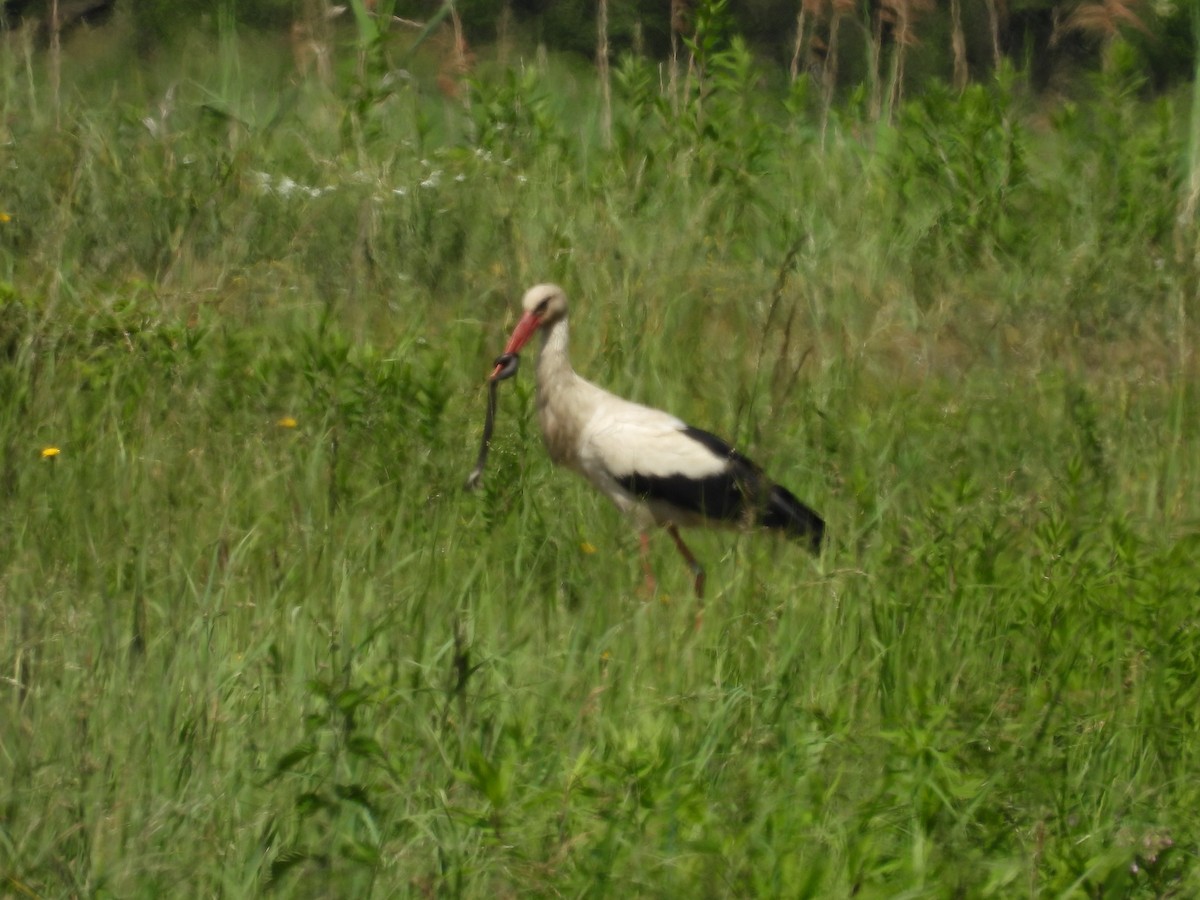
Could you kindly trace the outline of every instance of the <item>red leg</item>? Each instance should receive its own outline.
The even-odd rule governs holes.
[[[697,598],[703,600],[705,584],[705,571],[680,536],[676,527],[672,524],[666,526],[677,547],[694,575],[694,582]]]

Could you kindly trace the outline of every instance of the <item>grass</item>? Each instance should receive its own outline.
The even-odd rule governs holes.
[[[614,149],[601,149],[591,77],[554,58],[505,74],[483,62],[467,108],[414,81],[283,85],[278,49],[245,35],[121,73],[102,52],[65,76],[58,128],[38,59],[12,44],[3,59],[0,223],[0,494],[0,892],[17,896],[657,895],[662,896],[1190,896],[1196,892],[1199,506],[1195,264],[1173,250],[1186,127],[1181,98],[1149,102],[1105,82],[1049,125],[1037,126],[1018,82],[916,98],[890,131],[839,112],[821,149],[820,117],[803,94],[759,99],[737,57],[715,65],[704,115],[670,113],[636,64],[618,68]],[[699,632],[687,572],[667,540],[655,541],[659,595],[642,598],[635,535],[604,502],[544,458],[533,417],[532,366],[505,385],[485,490],[463,494],[483,415],[483,380],[530,283],[560,280],[572,294],[576,367],[600,383],[728,435],[829,519],[830,545],[819,561],[764,535],[694,534],[712,594]]]

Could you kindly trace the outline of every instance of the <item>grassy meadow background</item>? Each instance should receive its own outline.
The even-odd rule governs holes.
[[[299,77],[284,40],[230,28],[137,61],[101,47],[66,55],[57,87],[37,49],[11,36],[0,64],[0,895],[21,897],[390,896],[1186,897],[1200,895],[1200,427],[1197,227],[1181,216],[1193,157],[1191,89],[1152,96],[1116,64],[1069,101],[1035,97],[1011,70],[986,84],[914,91],[888,122],[869,122],[851,97],[828,117],[807,77],[790,88],[731,40],[712,46],[689,94],[673,108],[651,61],[614,62],[612,139],[605,139],[592,67],[546,52],[479,58],[470,79],[439,91],[436,52],[340,50],[331,83]],[[700,630],[688,572],[665,537],[653,542],[660,592],[643,596],[635,533],[604,500],[545,459],[533,414],[533,358],[504,386],[485,489],[464,494],[485,408],[484,379],[529,285],[549,279],[570,292],[576,368],[601,384],[728,436],[829,520],[829,543],[820,560],[767,535],[692,534],[711,587]]]

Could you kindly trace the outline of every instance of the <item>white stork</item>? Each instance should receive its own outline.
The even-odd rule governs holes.
[[[819,552],[825,522],[788,490],[772,482],[759,467],[715,435],[689,426],[668,413],[619,398],[575,374],[568,357],[568,301],[563,289],[550,283],[531,287],[522,298],[523,314],[505,347],[505,354],[517,354],[539,328],[543,334],[536,372],[538,414],[546,448],[553,462],[576,471],[633,518],[638,527],[647,582],[653,589],[654,579],[648,560],[648,529],[655,524],[665,527],[693,573],[697,597],[704,598],[705,571],[679,535],[678,527],[721,524],[765,526],[803,541],[812,552]]]

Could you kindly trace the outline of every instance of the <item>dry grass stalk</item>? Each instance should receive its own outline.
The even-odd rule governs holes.
[[[496,27],[497,35],[497,50],[498,62],[502,68],[507,66],[511,47],[510,31],[512,26],[513,16],[512,3],[506,0],[501,9]]]
[[[1006,17],[1007,13],[1003,5],[1003,0],[985,0],[986,7],[988,12],[989,26],[992,46],[994,71],[998,72],[1001,68],[1002,58],[1000,43],[1000,27],[1002,18]]]
[[[801,0],[797,18],[796,33],[790,67],[790,79],[794,83],[799,75],[800,62],[801,58],[808,60],[812,52],[806,45],[806,20],[810,15],[815,19],[820,18],[827,0]]]
[[[601,112],[601,136],[605,147],[611,146],[612,134],[611,80],[609,62],[608,19],[608,0],[599,0],[597,19],[597,65],[600,82],[602,103]]]
[[[679,52],[680,36],[686,29],[688,14],[688,7],[687,0],[670,0],[671,4],[670,31],[670,60],[668,78],[668,91],[673,112],[678,113],[679,107],[679,83],[678,79],[679,65]]]
[[[790,65],[790,80],[793,84],[798,76],[799,61],[804,43],[805,29],[805,9],[802,3],[797,16],[796,34],[794,43],[793,54]]]
[[[886,17],[883,9],[879,8],[874,13],[872,20],[872,27],[870,49],[870,66],[869,71],[871,90],[869,110],[869,114],[872,121],[878,121],[881,113],[882,103],[882,79],[881,75],[882,57],[883,28]]]
[[[448,45],[442,53],[437,82],[439,89],[444,96],[454,99],[463,98],[465,102],[469,102],[467,93],[462,90],[463,83],[473,68],[474,56],[466,41],[461,19],[456,8],[451,7],[449,12],[450,26]]]
[[[688,62],[682,90],[684,103],[691,97],[692,84],[699,79],[698,66],[695,50],[690,48],[688,55]],[[698,47],[699,31],[699,24],[693,33],[692,48]],[[702,91],[697,90],[698,110],[702,105]]]
[[[833,0],[832,19],[830,26],[830,34],[824,68],[824,102],[821,132],[821,142],[824,147],[829,115],[837,82],[838,58],[838,38],[842,19],[847,15],[853,14],[855,6],[854,0]]]
[[[933,0],[884,0],[884,13],[890,13],[894,20],[893,33],[894,49],[889,108],[889,115],[901,103],[903,95],[904,66],[907,48],[918,42],[914,26],[920,15],[932,9],[934,5]]]
[[[303,15],[294,21],[289,33],[289,39],[295,67],[302,80],[315,71],[320,82],[327,85],[332,81],[332,71],[329,32],[329,21],[335,13],[329,9],[327,0],[306,0],[303,6]]]
[[[1184,262],[1190,252],[1192,265],[1200,269],[1200,230],[1197,219],[1200,208],[1200,54],[1196,56],[1190,127],[1187,182],[1176,223],[1176,252],[1180,261]],[[1193,9],[1193,27],[1200,37],[1200,7]],[[1183,325],[1182,300],[1180,318]]]
[[[50,38],[49,51],[51,96],[55,114],[55,126],[60,127],[61,50],[61,25],[58,0],[51,0],[50,13]]]
[[[969,77],[969,72],[966,55],[966,44],[962,25],[961,0],[951,0],[951,14],[952,26],[951,41],[954,64],[953,81],[955,89],[961,93],[966,87]]]

